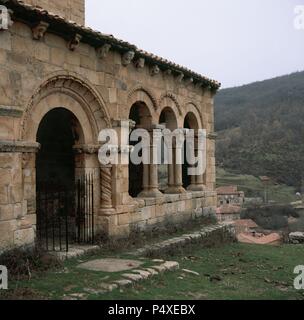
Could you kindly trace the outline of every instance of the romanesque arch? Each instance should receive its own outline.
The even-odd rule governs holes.
[[[136,103],[140,102],[145,104],[149,110],[151,117],[155,120],[156,120],[156,116],[155,114],[158,108],[157,100],[152,92],[144,87],[140,85],[139,85],[130,90],[129,94],[128,95],[128,107],[130,112],[132,106]]]
[[[160,114],[164,108],[169,107],[174,111],[176,118],[178,118],[178,116],[182,116],[183,112],[182,113],[182,108],[180,104],[174,94],[167,92],[160,97],[159,102],[159,110],[158,110]]]
[[[197,123],[198,128],[195,129],[203,129],[204,127],[203,119],[202,118],[201,113],[197,105],[192,102],[190,102],[185,105],[183,114],[183,118],[186,119],[187,116],[190,115],[194,118]]]
[[[102,99],[94,88],[89,83],[86,79],[81,79],[78,75],[57,73],[48,78],[40,85],[32,96],[24,112],[21,122],[20,139],[27,141],[35,141],[38,128],[40,122],[45,115],[54,108],[63,107],[73,113],[80,123],[84,132],[84,139],[86,143],[97,143],[98,134],[100,130],[107,127],[111,127],[110,117]]]

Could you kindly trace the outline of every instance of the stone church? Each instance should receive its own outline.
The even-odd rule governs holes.
[[[142,50],[131,44],[85,26],[85,0],[0,0],[0,5],[8,9],[8,27],[0,29],[0,250],[32,244],[39,240],[55,250],[75,241],[91,241],[100,234],[110,238],[128,236],[132,230],[151,230],[168,222],[178,223],[184,220],[214,213],[217,203],[215,188],[215,146],[213,98],[221,84],[186,68]],[[170,129],[205,129],[207,133],[207,169],[203,175],[188,177],[183,164],[172,164],[159,167],[155,164],[139,166],[120,164],[102,165],[98,159],[98,134],[102,129],[111,128],[120,131],[122,121],[130,123],[132,128],[144,128],[148,130],[166,127]],[[124,157],[128,157],[130,150],[121,148],[118,152]]]

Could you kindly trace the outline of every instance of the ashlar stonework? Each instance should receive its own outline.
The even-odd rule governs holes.
[[[34,244],[39,227],[37,197],[42,181],[53,178],[57,175],[64,176],[67,181],[87,172],[93,176],[95,233],[102,233],[109,237],[127,237],[133,228],[144,230],[168,221],[176,222],[206,214],[215,213],[217,202],[215,187],[215,147],[213,98],[220,84],[178,65],[141,50],[129,43],[95,31],[84,26],[84,0],[42,0],[8,1],[0,0],[0,5],[8,6],[12,22],[9,29],[0,31],[0,244],[0,250],[18,246]],[[102,129],[112,128],[120,132],[122,121],[129,121],[132,126],[145,128],[149,130],[161,125],[170,129],[206,129],[208,135],[207,148],[207,169],[204,175],[191,177],[184,176],[183,166],[175,164],[160,168],[155,165],[146,165],[142,168],[133,168],[129,165],[102,166],[98,160],[98,134]],[[120,149],[122,157],[129,157],[128,150]],[[60,151],[61,162],[55,162],[55,154]]]

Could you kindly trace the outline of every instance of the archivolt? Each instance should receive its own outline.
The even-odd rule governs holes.
[[[176,110],[177,109],[180,116],[183,114],[182,109],[178,101],[178,100],[174,94],[168,92],[162,95],[159,100],[159,107],[162,109],[166,107],[170,107],[174,110]],[[161,109],[160,112],[162,111]],[[177,117],[177,114],[176,115]]]
[[[21,129],[20,136],[21,140],[24,140],[26,133],[28,120],[34,110],[35,106],[44,98],[51,94],[57,92],[66,94],[77,100],[84,109],[93,127],[96,134],[98,135],[99,131],[105,127],[111,127],[110,117],[105,106],[105,104],[99,95],[93,87],[89,85],[87,79],[81,79],[78,74],[68,73],[57,73],[51,76],[40,85],[32,96],[25,110],[21,123]]]
[[[157,100],[152,92],[144,87],[140,85],[139,85],[130,90],[130,91],[128,95],[128,102],[130,106],[130,107],[136,102],[141,101],[146,103],[149,108],[151,104],[152,105],[155,112],[158,109]]]

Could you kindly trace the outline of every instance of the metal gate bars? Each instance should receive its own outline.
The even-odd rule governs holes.
[[[69,187],[54,183],[39,183],[37,190],[37,237],[39,245],[48,251],[69,251],[70,244],[83,244],[94,243],[95,230],[94,221],[94,187],[92,174],[87,174],[80,177],[76,180],[75,186]]]

